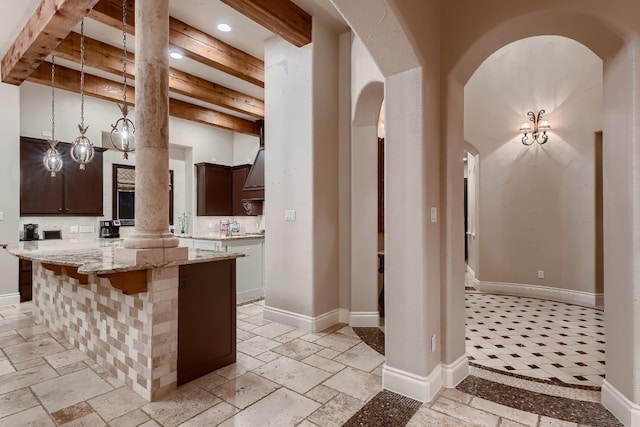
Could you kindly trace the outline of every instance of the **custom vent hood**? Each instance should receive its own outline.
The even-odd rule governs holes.
[[[264,200],[264,122],[260,120],[260,146],[252,166],[248,174],[242,191],[243,195],[243,200]]]

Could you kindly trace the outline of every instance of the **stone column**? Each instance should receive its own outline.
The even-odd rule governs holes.
[[[135,230],[124,242],[125,251],[121,251],[120,256],[133,257],[138,262],[152,262],[186,258],[186,248],[178,248],[178,240],[169,230],[169,142],[168,138],[169,96],[168,50],[169,46],[169,21],[168,0],[136,0],[135,22],[136,34],[135,42],[136,86],[135,108],[136,166],[135,184],[136,188]]]

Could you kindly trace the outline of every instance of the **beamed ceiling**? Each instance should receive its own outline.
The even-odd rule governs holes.
[[[264,118],[264,66],[263,57],[264,41],[275,34],[298,47],[311,43],[312,17],[299,4],[322,16],[336,32],[346,31],[346,27],[327,0],[232,0],[170,0],[170,21],[169,26],[170,48],[183,54],[183,60],[170,59],[170,116],[249,135],[257,135],[259,131],[256,121]],[[122,0],[42,0],[12,41],[1,61],[2,82],[19,85],[26,81],[49,86],[51,75],[51,57],[56,56],[56,87],[76,93],[80,92],[80,20],[85,17],[85,95],[120,103],[123,95],[122,73],[123,65]],[[134,87],[135,69],[135,0],[127,0],[127,72],[130,85]],[[232,26],[232,33],[221,33],[215,26],[222,21]],[[130,86],[127,99],[133,104],[135,88]]]

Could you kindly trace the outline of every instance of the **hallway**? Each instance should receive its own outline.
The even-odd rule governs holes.
[[[423,405],[382,390],[381,375],[384,357],[366,345],[350,327],[340,324],[319,333],[309,333],[262,319],[263,301],[238,306],[238,362],[181,387],[175,393],[157,402],[147,403],[130,390],[127,386],[66,343],[63,338],[32,320],[30,303],[0,308],[0,427],[33,424],[45,426],[63,425],[68,426],[209,426],[214,425],[255,426],[266,425],[289,426],[391,425],[428,426],[574,426],[583,425],[620,426],[599,403],[600,393],[589,387],[567,387],[528,380],[472,366],[470,376],[455,389],[444,389],[434,401]],[[531,299],[521,299],[528,305],[534,306]],[[473,295],[471,300],[491,296]],[[373,397],[375,404],[366,405]]]

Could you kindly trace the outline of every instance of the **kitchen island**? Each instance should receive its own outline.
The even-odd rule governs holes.
[[[174,390],[177,386],[235,361],[235,303],[235,260],[243,254],[189,248],[187,259],[167,262],[134,264],[116,261],[115,253],[121,245],[120,240],[62,241],[23,242],[7,245],[6,250],[14,256],[33,261],[33,300],[36,318],[52,329],[62,334],[70,343],[93,359],[147,400],[154,400]]]

